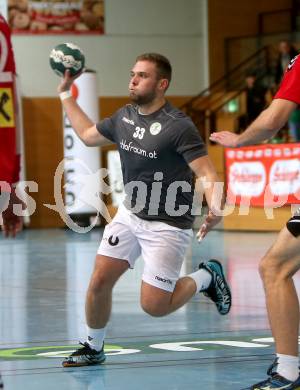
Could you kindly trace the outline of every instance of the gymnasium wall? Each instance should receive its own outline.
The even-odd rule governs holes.
[[[150,51],[160,52],[168,57],[173,65],[174,71],[174,80],[169,90],[169,95],[192,95],[201,91],[208,83],[207,14],[207,0],[150,0],[105,0],[105,35],[85,36],[68,35],[30,36],[14,35],[13,39],[18,73],[21,77],[23,96],[38,97],[47,97],[56,96],[56,86],[58,79],[49,68],[49,52],[58,43],[70,41],[79,45],[85,53],[88,67],[98,71],[98,90],[100,96],[126,96],[129,72],[137,55]]]
[[[292,0],[254,0],[248,1],[226,0],[209,0],[208,5],[208,19],[209,51],[209,61],[210,83],[223,76],[225,72],[225,66],[224,55],[225,57],[224,44],[225,38],[234,37],[239,37],[251,35],[256,35],[258,32],[258,17],[259,13],[285,9],[291,7]],[[280,23],[280,19],[277,17],[275,18],[269,18],[269,23]]]

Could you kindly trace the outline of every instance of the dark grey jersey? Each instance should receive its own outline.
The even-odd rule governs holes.
[[[191,228],[194,218],[191,213],[194,190],[193,173],[188,164],[197,158],[207,155],[206,147],[191,119],[178,109],[173,107],[170,103],[166,103],[161,109],[149,115],[140,114],[137,106],[127,105],[118,110],[114,115],[101,121],[97,126],[98,131],[106,138],[117,144],[120,155],[126,198],[124,204],[142,219],[160,221],[179,228],[186,229]]]

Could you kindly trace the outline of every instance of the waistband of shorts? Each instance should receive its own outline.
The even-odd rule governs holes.
[[[189,233],[193,231],[192,228],[186,229],[184,229],[170,225],[165,222],[164,222],[157,220],[150,220],[141,218],[135,214],[130,210],[122,203],[119,207],[118,212],[119,210],[121,214],[124,213],[128,216],[131,216],[138,219],[140,222],[144,222],[146,224],[153,225],[153,227],[155,226],[164,227],[164,230],[179,231]]]

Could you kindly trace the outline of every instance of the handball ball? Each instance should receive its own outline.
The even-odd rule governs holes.
[[[85,63],[85,58],[83,53],[80,48],[76,45],[72,43],[65,43],[57,45],[51,52],[50,55],[50,65],[54,72],[60,76],[63,77],[66,70],[70,70],[71,76],[75,76],[83,70]]]

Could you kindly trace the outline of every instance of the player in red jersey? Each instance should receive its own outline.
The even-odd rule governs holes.
[[[22,222],[21,218],[15,215],[13,211],[13,205],[20,202],[15,193],[15,184],[19,181],[20,161],[19,153],[17,153],[16,118],[16,107],[15,78],[16,74],[14,57],[11,40],[10,28],[2,15],[0,13],[0,189],[1,193],[0,198],[0,224],[6,236],[15,236],[17,232],[21,230],[22,226]],[[0,374],[0,389],[4,387]]]
[[[298,346],[299,318],[299,303],[292,277],[300,268],[300,207],[295,214],[281,231],[275,242],[261,261],[259,271],[264,284],[268,314],[272,332],[275,340],[277,357],[268,371],[269,378],[248,388],[249,389],[286,389],[284,390],[300,389]],[[210,139],[226,147],[239,147],[258,143],[271,138],[285,125],[291,114],[300,104],[300,54],[291,60],[278,91],[269,107],[261,113],[257,119],[240,135],[225,131],[212,133]]]
[[[0,173],[1,191],[0,216],[0,223],[6,236],[15,236],[17,232],[21,230],[22,226],[22,219],[14,214],[13,209],[14,204],[21,203],[15,193],[15,184],[19,181],[20,161],[20,155],[18,151],[17,116],[16,79],[16,72],[13,49],[12,48],[10,28],[4,18],[0,13]]]

